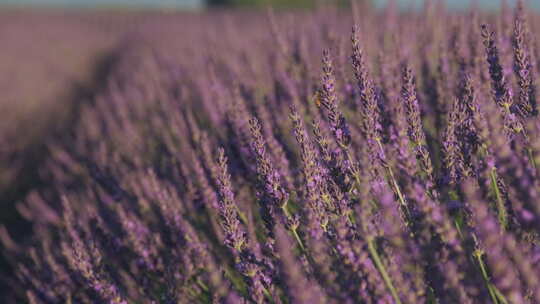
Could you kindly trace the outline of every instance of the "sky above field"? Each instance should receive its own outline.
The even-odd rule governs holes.
[[[85,7],[104,6],[120,6],[135,7],[140,6],[159,7],[200,8],[204,2],[204,0],[0,0],[0,4],[29,5],[50,6],[48,5],[59,6],[81,6]],[[451,8],[465,8],[473,2],[479,3],[482,6],[488,8],[497,8],[499,5],[499,1],[495,0],[445,0]],[[425,0],[396,0],[399,4],[405,7],[419,5]],[[530,5],[535,8],[540,10],[540,0],[529,0]],[[375,0],[376,5],[382,6],[390,0]],[[509,3],[515,2],[515,0],[508,0]]]
[[[117,6],[136,7],[142,6],[147,7],[169,7],[192,8],[200,7],[206,1],[202,0],[0,0],[0,4],[28,5],[29,6],[50,6],[83,7]]]
[[[494,9],[500,7],[500,0],[445,0],[449,7],[458,8],[465,8],[469,6],[473,3],[477,3],[483,7]],[[397,0],[397,2],[403,6],[417,5],[421,5],[425,0]],[[533,7],[540,10],[540,0],[526,0],[530,7]],[[389,1],[387,0],[376,0],[375,3],[379,5],[383,5]],[[507,2],[511,4],[516,2],[516,0],[507,0]]]

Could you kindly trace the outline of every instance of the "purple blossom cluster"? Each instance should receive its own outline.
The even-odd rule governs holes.
[[[107,76],[107,85],[96,93],[93,100],[80,106],[79,120],[65,139],[49,143],[49,154],[38,172],[47,184],[32,191],[17,208],[33,227],[32,237],[21,243],[12,241],[7,229],[0,230],[3,252],[15,272],[5,280],[13,287],[6,303],[495,303],[540,303],[540,124],[537,107],[540,66],[540,43],[533,34],[540,33],[540,16],[520,2],[515,9],[504,7],[498,15],[474,9],[463,12],[448,11],[442,4],[428,1],[421,11],[401,12],[391,5],[378,11],[353,1],[350,11],[322,5],[312,12],[214,12],[183,20],[164,18],[139,25],[118,47],[118,59]]]

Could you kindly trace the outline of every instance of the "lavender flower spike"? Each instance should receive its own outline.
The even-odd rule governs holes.
[[[65,196],[61,198],[64,208],[64,219],[71,244],[67,244],[66,242],[62,242],[61,246],[64,254],[67,259],[70,266],[74,269],[82,276],[101,298],[111,304],[127,304],[120,294],[116,285],[107,279],[104,274],[99,268],[102,258],[100,253],[93,240],[89,239],[83,239],[78,230],[74,213],[69,200]]]
[[[311,227],[313,234],[320,235],[320,229],[326,231],[329,219],[325,209],[322,196],[328,194],[324,187],[323,173],[320,166],[316,160],[317,154],[313,146],[310,142],[306,130],[302,123],[301,118],[295,107],[291,105],[291,119],[293,123],[296,140],[301,150],[301,158],[303,166],[302,168],[303,172],[304,182],[306,189],[306,198],[310,207],[310,213],[316,220],[319,227]]]
[[[245,250],[247,243],[246,231],[240,221],[232,190],[231,182],[227,167],[227,159],[223,148],[219,148],[217,164],[218,168],[217,175],[218,192],[219,200],[219,212],[221,219],[221,225],[226,237],[225,240],[227,246],[236,251],[238,254]]]
[[[447,124],[444,137],[443,148],[444,159],[443,159],[445,171],[445,181],[451,185],[455,185],[459,180],[459,171],[461,159],[459,145],[458,141],[456,137],[456,130],[459,118],[458,102],[455,98],[452,109],[448,115]]]
[[[407,65],[403,68],[402,81],[402,87],[401,96],[406,109],[408,128],[408,132],[409,138],[414,145],[417,159],[419,159],[420,165],[428,182],[430,183],[430,187],[434,185],[433,180],[433,168],[429,152],[427,148],[425,135],[422,124],[419,101],[417,96],[414,77],[411,68]]]
[[[232,251],[235,257],[236,268],[242,273],[249,287],[250,294],[255,302],[260,303],[264,301],[265,294],[269,292],[264,285],[271,285],[271,280],[261,265],[261,261],[258,261],[253,253],[248,247],[247,236],[245,229],[240,221],[231,184],[230,176],[227,167],[227,159],[223,148],[219,148],[218,152],[217,167],[217,178],[219,202],[219,212],[221,220],[221,226],[225,233],[225,240],[226,244]]]
[[[359,95],[363,125],[363,131],[370,146],[374,145],[373,141],[380,140],[380,127],[379,112],[373,84],[369,76],[365,61],[363,50],[361,49],[358,37],[358,28],[354,26],[351,37],[352,47],[352,54],[351,58],[354,73],[358,83]]]
[[[481,33],[486,53],[486,59],[489,65],[489,72],[491,79],[493,93],[496,103],[501,107],[507,109],[507,111],[514,111],[513,106],[512,108],[513,103],[508,86],[508,85],[504,76],[503,69],[500,62],[499,53],[495,40],[495,33],[489,29],[488,25],[483,24],[481,28]]]
[[[258,194],[262,217],[266,227],[269,236],[268,241],[268,245],[273,246],[274,240],[273,229],[276,219],[279,215],[279,219],[293,232],[300,247],[303,249],[303,245],[297,232],[300,221],[297,215],[291,214],[288,209],[289,194],[284,189],[281,182],[281,175],[274,167],[269,157],[266,152],[266,142],[261,132],[261,126],[256,118],[253,118],[249,121],[252,138],[252,151],[255,155],[257,165],[258,185]],[[276,211],[276,207],[280,210],[279,214]]]
[[[328,117],[330,122],[330,126],[333,133],[339,146],[346,149],[350,144],[351,140],[351,135],[347,124],[345,118],[338,108],[338,100],[336,95],[334,70],[331,57],[328,50],[323,50],[323,60],[322,58],[323,65],[322,86],[321,90],[322,104],[328,112]]]
[[[516,9],[516,14],[514,22],[513,44],[514,50],[514,67],[515,73],[518,79],[519,91],[519,99],[518,107],[521,115],[525,117],[537,115],[535,89],[533,78],[533,71],[530,56],[528,52],[528,47],[527,42],[529,38],[523,5],[523,1],[518,1],[518,5]]]

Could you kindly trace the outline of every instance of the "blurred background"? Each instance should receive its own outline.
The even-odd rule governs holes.
[[[143,8],[165,8],[188,9],[203,9],[209,6],[216,5],[256,5],[299,6],[308,7],[318,0],[0,0],[0,4],[4,5],[24,7],[24,6],[81,7],[90,8],[94,7]],[[497,9],[500,5],[500,1],[496,0],[440,0],[447,3],[448,7],[458,9],[467,7],[471,5],[477,5],[484,8]],[[377,7],[384,7],[388,2],[393,1],[403,8],[417,7],[421,6],[424,0],[360,0],[358,1],[370,2]],[[534,0],[530,0],[529,5],[540,10],[540,1]],[[507,0],[510,5],[516,0]],[[325,2],[323,0],[318,2]]]

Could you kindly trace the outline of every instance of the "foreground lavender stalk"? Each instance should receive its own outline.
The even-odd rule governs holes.
[[[518,1],[514,23],[513,43],[514,53],[514,69],[518,79],[519,91],[519,100],[518,107],[522,116],[526,117],[531,116],[537,116],[535,89],[536,91],[533,75],[534,74],[530,60],[529,50],[527,42],[528,42],[529,35],[526,22],[523,1]]]
[[[230,176],[227,167],[227,159],[224,151],[221,147],[218,151],[217,168],[217,177],[219,200],[219,212],[221,219],[221,224],[226,236],[226,245],[231,248],[234,254],[236,266],[241,273],[245,276],[248,281],[250,295],[256,303],[263,303],[265,298],[268,294],[267,286],[271,284],[271,280],[259,265],[253,253],[249,250],[248,245],[246,232],[240,221],[234,195],[232,191]]]
[[[495,40],[495,35],[485,23],[481,28],[481,32],[486,53],[486,59],[489,65],[489,71],[491,78],[491,85],[494,98],[496,103],[502,109],[505,126],[511,138],[513,134],[518,134],[524,131],[522,124],[517,116],[519,112],[513,100],[513,95],[503,71],[500,61],[499,52]]]
[[[329,53],[326,49],[323,54],[323,74],[322,78],[323,96],[323,104],[328,111],[328,116],[333,133],[336,141],[343,151],[345,160],[348,164],[351,172],[355,179],[357,187],[362,187],[358,170],[357,165],[352,158],[349,151],[350,136],[347,124],[343,115],[339,110],[337,104],[337,97],[335,93],[335,80],[333,72],[332,61]],[[368,239],[368,249],[372,259],[394,299],[396,303],[401,303],[399,296],[389,275],[379,255],[373,239]]]
[[[322,87],[321,91],[323,103],[322,104],[326,109],[328,113],[328,118],[332,132],[339,146],[343,149],[348,149],[351,141],[351,134],[345,118],[338,107],[338,102],[335,85],[336,82],[334,74],[334,70],[332,60],[330,56],[330,52],[324,49],[322,63],[323,61]]]
[[[454,100],[453,107],[449,113],[449,116],[447,120],[447,125],[444,136],[443,148],[444,156],[445,178],[449,184],[454,185],[459,181],[460,177],[460,165],[462,162],[461,152],[459,148],[459,143],[456,136],[457,125],[459,121],[459,113],[457,101]]]
[[[303,165],[303,172],[304,182],[306,189],[306,196],[310,209],[310,215],[314,217],[318,225],[310,227],[311,233],[317,236],[322,235],[321,230],[327,233],[329,221],[323,197],[329,195],[324,187],[323,173],[321,171],[320,165],[316,159],[317,155],[304,127],[298,112],[295,107],[291,107],[291,118],[293,123],[295,136],[298,144],[301,150],[301,157]]]
[[[503,73],[502,67],[500,63],[499,52],[495,41],[495,35],[485,23],[481,28],[481,32],[486,54],[486,59],[489,65],[489,72],[491,77],[493,93],[495,98],[496,103],[500,106],[509,110],[511,109],[513,103],[510,94],[506,80]]]
[[[408,128],[408,134],[411,141],[414,145],[417,158],[420,162],[421,174],[425,175],[427,181],[432,188],[434,184],[433,179],[433,168],[428,150],[427,150],[425,134],[423,129],[420,112],[420,105],[417,96],[414,77],[411,69],[408,65],[403,67],[401,97],[406,109]]]
[[[276,219],[284,223],[293,233],[300,247],[304,248],[297,231],[299,224],[299,219],[298,215],[293,214],[288,210],[289,195],[284,189],[281,183],[281,175],[274,167],[266,152],[266,144],[261,132],[261,126],[256,118],[253,118],[249,121],[252,138],[252,150],[255,155],[257,163],[257,171],[259,182],[258,194],[260,202],[263,219],[269,234],[269,245],[273,247],[274,238],[273,233],[273,228],[275,225]],[[276,210],[276,207],[279,211],[279,214]]]
[[[72,244],[63,243],[62,246],[63,251],[71,266],[79,272],[88,282],[91,287],[100,295],[103,300],[113,304],[125,304],[128,302],[123,299],[115,285],[106,278],[104,273],[100,269],[102,261],[102,257],[92,240],[87,246],[77,230],[77,228],[71,204],[67,198],[63,197],[63,205],[65,209],[64,218],[67,225],[67,233],[69,234]]]
[[[219,201],[219,212],[221,219],[221,225],[226,237],[226,244],[238,254],[239,254],[245,250],[248,243],[245,230],[239,219],[238,208],[235,203],[235,201],[230,178],[227,167],[227,159],[223,148],[218,149],[217,168],[217,178]]]
[[[473,184],[470,182],[463,186],[474,212],[476,225],[476,230],[480,238],[489,263],[493,272],[493,279],[495,284],[507,299],[512,303],[524,303],[524,298],[519,287],[519,279],[513,268],[510,261],[507,256],[503,251],[497,240],[497,235],[501,233],[495,219],[489,215],[489,211],[485,203],[479,200],[474,188]],[[482,255],[482,253],[477,254]]]
[[[368,74],[363,52],[361,48],[357,32],[359,29],[355,26],[353,29],[351,38],[352,46],[352,58],[353,71],[358,82],[359,97],[363,124],[363,130],[368,146],[367,152],[371,155],[378,155],[372,160],[377,163],[372,168],[376,168],[380,165],[385,167],[388,173],[391,185],[398,196],[401,204],[406,208],[406,202],[396,179],[394,172],[387,162],[384,150],[382,144],[380,119],[380,115],[377,103],[374,86]],[[378,175],[375,171],[372,175],[376,176]]]

